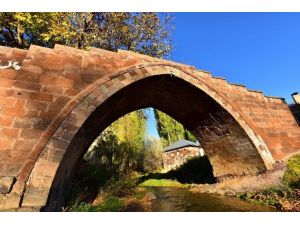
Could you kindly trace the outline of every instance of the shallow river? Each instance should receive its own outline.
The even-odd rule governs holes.
[[[275,211],[273,208],[251,204],[238,199],[238,198],[217,195],[204,193],[194,193],[185,188],[171,187],[147,187],[148,190],[155,194],[157,199],[152,200],[152,211],[155,212],[226,212],[235,211],[240,212],[247,211],[264,212]]]

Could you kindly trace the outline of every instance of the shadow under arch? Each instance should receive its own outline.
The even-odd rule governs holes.
[[[82,157],[89,146],[98,135],[109,125],[120,117],[132,111],[142,108],[153,107],[162,111],[168,114],[181,123],[194,134],[201,143],[207,154],[213,166],[215,176],[218,177],[228,175],[241,175],[261,172],[266,170],[266,166],[257,147],[239,123],[235,120],[231,114],[227,111],[214,99],[195,85],[181,78],[167,74],[158,74],[160,75],[146,77],[125,85],[113,86],[114,78],[97,88],[99,92],[107,93],[110,88],[117,90],[112,95],[106,94],[107,98],[98,107],[89,109],[85,108],[90,114],[83,110],[85,106],[84,100],[80,103],[81,105],[71,112],[62,124],[70,127],[69,131],[73,129],[74,133],[70,133],[63,132],[63,128],[59,128],[56,133],[44,149],[32,172],[30,181],[26,191],[35,188],[33,182],[39,171],[39,165],[46,163],[53,162],[53,170],[49,177],[49,181],[37,189],[41,190],[41,195],[44,195],[47,202],[42,203],[42,206],[46,206],[43,210],[56,210],[63,204],[65,191],[68,189],[69,182],[76,167],[77,160]],[[55,151],[55,147],[59,147],[66,150],[57,152],[58,157],[50,160],[46,157],[47,152]],[[58,138],[61,134],[63,139],[69,139],[71,143],[65,142]]]

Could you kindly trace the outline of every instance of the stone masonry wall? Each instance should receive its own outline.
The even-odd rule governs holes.
[[[185,163],[189,158],[200,156],[200,148],[198,147],[193,147],[189,146],[191,147],[185,147],[166,152],[163,153],[163,171],[166,172],[179,167]]]

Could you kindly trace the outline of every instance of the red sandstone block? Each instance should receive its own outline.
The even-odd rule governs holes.
[[[56,94],[62,94],[64,89],[62,88],[64,87],[61,87],[53,85],[46,85],[42,87],[42,92],[46,92]]]
[[[3,138],[1,135],[0,140],[0,148],[1,152],[3,150],[8,150],[12,149],[12,146],[15,140],[11,138]]]
[[[37,139],[42,135],[43,131],[39,130],[31,129],[25,129],[21,131],[20,138],[29,139]]]
[[[54,101],[55,104],[63,105],[67,103],[69,100],[70,102],[70,98],[66,96],[58,96]]]
[[[0,87],[11,87],[11,85],[15,82],[13,80],[4,78],[0,78]]]
[[[33,122],[31,118],[16,118],[14,122],[13,127],[18,128],[24,128],[22,129],[26,128],[24,129],[28,128],[31,128]]]
[[[17,98],[28,99],[34,100],[47,101],[52,101],[53,99],[53,94],[46,93],[42,92],[33,92],[23,91],[19,91],[17,96],[19,97]]]
[[[77,73],[66,73],[65,76],[65,78],[70,79],[74,81],[77,81],[82,82],[81,74]]]
[[[17,138],[19,133],[19,129],[15,128],[2,128],[0,132],[0,137],[11,138]]]
[[[7,160],[5,160],[5,162],[10,163],[16,162],[20,162],[24,161],[24,156],[26,156],[28,152],[24,151],[16,151],[12,150],[11,152],[10,150],[8,157],[7,155]]]
[[[74,83],[74,81],[70,79],[68,79],[56,77],[51,76],[47,75],[42,75],[39,80],[40,84],[49,85],[54,85],[62,87],[66,87],[70,88],[73,87]]]
[[[33,148],[36,142],[35,140],[17,140],[13,147],[13,151],[30,152]]]
[[[106,71],[104,70],[96,70],[88,69],[84,71],[83,71],[81,75],[82,77],[82,81],[86,83],[90,83],[94,82],[99,79],[103,77]]]
[[[26,117],[33,118],[38,118],[40,114],[40,110],[28,109],[27,109],[25,113]]]
[[[45,53],[44,58],[42,61],[42,67],[49,70],[55,70],[57,71],[62,70],[60,71],[64,70],[64,66],[65,66],[63,62],[62,61],[62,56],[55,54],[46,54]]]
[[[33,125],[32,126],[33,129],[42,130],[46,130],[48,126],[51,122],[51,118],[38,118],[40,119],[35,119],[35,121]]]
[[[13,87],[17,88],[30,90],[35,91],[39,91],[41,87],[39,84],[34,83],[30,82],[22,81],[17,80],[13,85]]]
[[[4,70],[0,70],[0,77],[2,78],[11,79],[15,79],[17,72],[17,70],[9,69],[2,69]]]
[[[51,117],[57,115],[57,113],[61,111],[63,109],[64,105],[55,103],[50,103],[48,108],[47,112],[41,112],[40,117],[43,118]]]
[[[47,75],[41,75],[39,79],[39,83],[41,84],[50,85],[56,85],[56,77]]]
[[[23,116],[25,115],[24,104],[25,100],[21,99],[18,99],[14,107],[5,107],[2,113],[3,115],[12,116]]]
[[[80,90],[75,88],[71,88],[66,90],[65,91],[64,93],[69,96],[76,96],[80,91]]]
[[[7,116],[0,115],[0,126],[6,127],[10,127],[12,124],[14,120],[14,117],[5,117]]]
[[[39,117],[40,118],[46,118],[44,119],[55,118],[58,114],[58,112],[60,112],[62,108],[60,107],[55,107],[55,109],[50,106],[52,105],[50,105],[48,110],[47,112],[43,111],[40,112]]]
[[[32,95],[32,99],[35,100],[43,101],[47,101],[51,102],[53,99],[53,94],[45,93],[33,93]]]
[[[39,79],[40,75],[40,74],[35,73],[31,72],[21,71],[17,74],[16,79],[17,80],[29,82],[37,83]]]
[[[13,96],[14,92],[13,90],[6,88],[1,88],[0,86],[0,96],[9,97]]]
[[[27,100],[26,105],[26,109],[30,109],[41,110],[45,111],[47,107],[48,103],[43,101],[33,100]]]
[[[42,74],[43,71],[40,66],[36,65],[28,64],[24,64],[22,67],[22,71],[24,71],[37,74]]]
[[[14,106],[17,100],[16,98],[13,98],[0,96],[0,105],[8,106],[9,107]]]
[[[11,60],[14,60],[18,62],[22,62],[22,60],[26,57],[27,53],[27,50],[20,49],[16,48],[13,48],[11,52]]]

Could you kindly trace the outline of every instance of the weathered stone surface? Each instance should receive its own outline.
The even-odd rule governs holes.
[[[22,207],[38,207],[46,205],[47,200],[48,196],[48,190],[31,189],[27,189],[25,194],[24,195],[22,205]]]
[[[15,180],[15,178],[13,177],[0,177],[0,192],[1,194],[5,194],[9,193]]]

